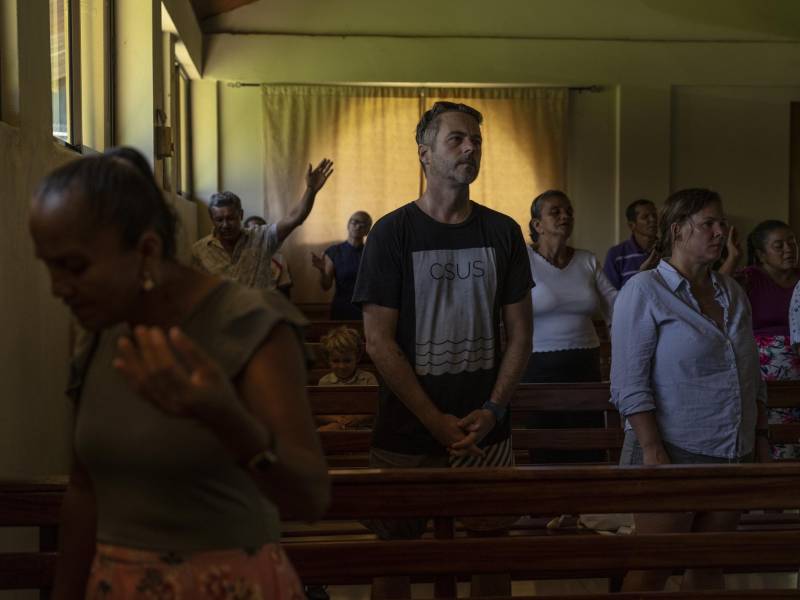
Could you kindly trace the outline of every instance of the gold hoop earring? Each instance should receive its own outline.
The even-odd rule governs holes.
[[[149,272],[145,271],[143,274],[143,278],[142,280],[141,287],[143,291],[148,292],[152,291],[155,287],[155,282]]]

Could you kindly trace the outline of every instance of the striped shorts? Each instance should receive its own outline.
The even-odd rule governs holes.
[[[514,467],[514,458],[511,437],[484,448],[485,454],[481,457],[472,456],[452,457],[445,455],[411,455],[393,452],[373,447],[369,450],[369,468],[387,469],[398,468],[473,468]],[[428,518],[400,519],[395,520],[379,519],[366,520],[362,522],[381,539],[387,540],[398,539],[417,539],[426,531]],[[482,516],[480,517],[466,517],[459,519],[467,531],[482,532],[504,530],[517,521],[519,517],[511,516]]]

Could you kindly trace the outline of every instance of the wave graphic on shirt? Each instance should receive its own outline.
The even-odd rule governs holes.
[[[494,338],[488,337],[480,337],[472,339],[466,339],[459,341],[446,340],[438,343],[431,341],[417,344],[415,368],[420,375],[420,369],[435,370],[444,367],[448,373],[453,369],[458,372],[492,368],[494,364],[495,352]]]
[[[495,333],[492,317],[497,284],[496,262],[493,248],[474,248],[442,249],[413,252],[415,294],[416,340],[414,361],[415,371],[418,376],[453,374],[494,368],[496,357]]]

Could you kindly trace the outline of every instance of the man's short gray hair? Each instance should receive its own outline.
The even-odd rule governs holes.
[[[482,124],[483,118],[481,113],[475,109],[465,104],[442,101],[434,103],[431,109],[425,112],[419,122],[416,129],[416,141],[418,145],[432,145],[438,132],[439,126],[438,116],[447,112],[461,112],[469,115],[476,119],[478,126]]]
[[[214,208],[233,207],[242,212],[242,207],[240,198],[232,192],[228,191],[216,192],[211,196],[210,201],[208,206],[209,212]]]

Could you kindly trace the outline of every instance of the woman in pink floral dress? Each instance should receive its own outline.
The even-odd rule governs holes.
[[[735,276],[746,291],[752,307],[754,332],[759,352],[762,376],[767,381],[800,380],[800,358],[790,342],[789,319],[790,303],[793,291],[800,277],[797,265],[798,251],[795,235],[787,224],[776,220],[768,220],[759,224],[748,236],[748,265]],[[800,421],[800,410],[774,408],[769,411],[769,423],[792,423]],[[800,444],[778,444],[772,446],[773,458],[800,458]]]

